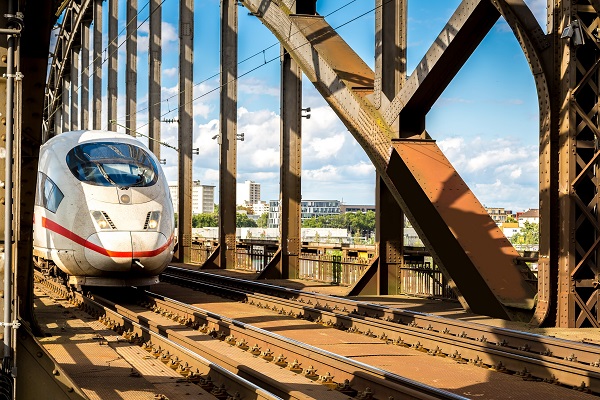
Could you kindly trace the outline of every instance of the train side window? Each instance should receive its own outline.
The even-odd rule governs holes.
[[[43,207],[54,213],[55,213],[57,209],[64,197],[64,195],[58,187],[48,176],[41,172],[39,172],[37,186],[35,204]]]

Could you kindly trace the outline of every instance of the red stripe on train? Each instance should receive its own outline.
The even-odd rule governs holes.
[[[170,237],[164,245],[154,250],[130,252],[116,251],[108,250],[85,239],[55,222],[44,217],[42,217],[42,226],[58,234],[71,240],[80,245],[98,253],[110,257],[133,258],[152,257],[158,255],[167,249],[173,240],[173,236]]]

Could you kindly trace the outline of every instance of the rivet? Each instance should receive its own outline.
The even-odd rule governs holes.
[[[39,359],[40,358],[43,356],[42,352],[37,352],[36,355]]]
[[[59,375],[59,371],[56,369],[55,369],[52,371],[53,375],[57,376]]]
[[[6,55],[2,55],[1,59],[3,63],[6,63],[7,61],[7,57]]]

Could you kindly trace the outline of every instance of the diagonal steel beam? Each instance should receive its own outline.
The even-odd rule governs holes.
[[[459,6],[401,90],[384,113],[385,121],[390,125],[402,113],[401,121],[404,129],[411,129],[422,130],[424,118],[426,114],[490,30],[501,15],[489,0],[463,0]]]
[[[244,5],[274,33],[366,152],[394,198],[407,214],[441,267],[447,270],[460,287],[462,304],[478,312],[505,318],[515,318],[514,309],[532,310],[536,290],[527,283],[527,267],[513,263],[518,254],[501,233],[433,141],[427,141],[424,148],[436,159],[435,163],[444,174],[421,176],[422,171],[407,164],[403,158],[419,157],[419,151],[399,144],[392,145],[393,129],[364,94],[372,93],[374,73],[322,18],[290,15],[289,10],[278,2],[262,0],[245,0]],[[480,18],[478,22],[498,19],[499,11],[486,0],[474,1],[462,2],[475,8]],[[466,205],[467,210],[456,208],[456,204]],[[474,224],[465,223],[465,219],[474,220]],[[445,176],[451,184],[441,181]],[[465,20],[474,21],[468,15]],[[426,159],[419,165],[427,165]],[[406,188],[416,189],[419,194]],[[467,42],[473,39],[463,38]]]

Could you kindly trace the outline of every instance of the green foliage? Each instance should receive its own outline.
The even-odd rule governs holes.
[[[358,233],[358,236],[369,236],[375,230],[375,212],[371,211],[364,213],[360,212],[314,217],[303,220],[302,227],[307,228],[340,228],[349,230],[354,234]]]
[[[539,225],[535,223],[525,222],[519,233],[516,234],[511,237],[511,243],[516,244],[539,244]]]
[[[511,215],[508,215],[505,222],[508,223],[515,223],[517,222],[516,218]]]
[[[256,222],[259,228],[267,228],[268,226],[268,213],[264,212],[266,213],[261,214],[261,215]]]
[[[236,227],[257,227],[257,225],[255,221],[249,218],[247,214],[236,213]]]
[[[192,227],[196,228],[209,227],[218,227],[218,213],[203,213],[201,214],[197,214],[192,217]]]
[[[250,206],[237,205],[236,210],[244,211],[249,215],[253,215],[254,213],[253,208]]]

